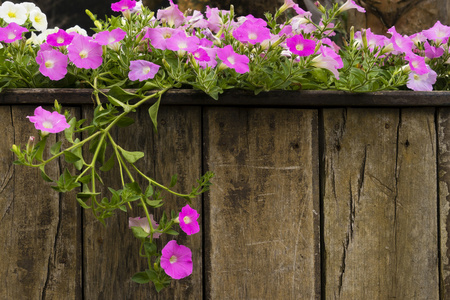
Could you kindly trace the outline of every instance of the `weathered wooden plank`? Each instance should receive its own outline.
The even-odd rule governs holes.
[[[107,220],[107,226],[103,227],[99,222],[92,217],[90,211],[86,211],[84,227],[85,237],[84,243],[85,271],[85,299],[92,299],[197,299],[202,299],[202,284],[201,233],[187,238],[181,233],[177,241],[193,249],[194,272],[192,276],[171,284],[170,291],[164,291],[157,295],[153,285],[142,285],[132,282],[131,278],[135,272],[143,271],[148,268],[147,261],[139,257],[138,252],[140,244],[134,237],[128,226],[128,217],[144,216],[144,211],[136,206],[127,213],[121,212]],[[139,121],[128,128],[115,131],[113,136],[123,148],[132,151],[146,151],[146,157],[139,161],[138,167],[159,182],[166,184],[170,183],[171,175],[178,173],[180,184],[175,187],[181,191],[189,189],[201,173],[201,137],[200,130],[201,116],[199,107],[169,107],[160,109],[158,130],[159,134],[154,136],[153,127],[146,108],[140,109],[134,117]],[[111,184],[114,189],[120,189],[120,179],[118,171],[111,171],[103,175],[105,184]],[[164,207],[170,217],[170,209],[180,209],[181,202],[169,196]],[[192,204],[201,214],[201,202],[199,198]],[[160,247],[168,241],[168,237],[161,237]],[[148,183],[139,180],[141,187],[146,188]],[[86,108],[84,111],[88,116],[91,112]]]
[[[161,102],[162,107],[168,105],[197,106],[219,106],[292,107],[403,107],[417,106],[421,107],[440,106],[450,106],[450,91],[417,92],[413,91],[384,91],[368,93],[352,93],[328,90],[282,91],[262,92],[256,97],[252,91],[238,90],[226,90],[217,101],[213,99],[201,91],[185,89],[173,89],[165,93]],[[52,104],[55,98],[64,105],[93,104],[91,89],[77,89],[75,93],[73,89],[11,89],[0,93],[0,104],[14,105],[25,104]],[[100,98],[106,103],[107,98]]]
[[[205,258],[207,299],[320,299],[320,284],[318,174],[317,110],[267,109],[207,108],[204,113],[205,163],[206,168],[216,173],[213,187],[205,202],[207,218],[205,225],[206,239]]]
[[[323,207],[324,211],[325,275],[325,299],[439,299],[437,232],[436,148],[434,109],[376,109],[326,109],[323,114],[324,124],[324,192]]]
[[[0,106],[0,119],[6,128],[6,133],[0,146],[0,238],[3,242],[0,252],[1,257],[0,264],[0,299],[81,299],[81,253],[80,245],[81,237],[79,208],[71,193],[67,195],[60,195],[41,179],[39,170],[21,166],[11,165],[15,158],[9,149],[13,143],[21,144],[24,148],[30,135],[34,135],[38,140],[37,133],[34,127],[25,117],[33,114],[34,107],[28,106],[16,107]],[[54,178],[58,177],[64,165],[61,161],[55,162],[46,169],[50,177]],[[50,135],[49,141],[55,142],[55,135]],[[79,110],[69,109],[74,114],[79,114]]]
[[[442,279],[441,292],[441,299],[447,299],[450,294],[450,213],[450,134],[450,110],[441,108],[438,112],[438,136],[439,142],[438,163],[439,185],[440,236],[440,246],[441,261],[440,270]]]

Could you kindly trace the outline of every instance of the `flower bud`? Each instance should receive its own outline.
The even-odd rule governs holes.
[[[318,1],[317,0],[314,4],[318,9],[320,12],[325,13],[326,11],[325,7]]]
[[[26,147],[26,151],[28,155],[32,155],[31,154],[34,149],[34,144],[35,138],[34,136],[30,136]]]
[[[179,224],[180,223],[179,218],[179,217],[176,218],[172,221],[177,224]]]

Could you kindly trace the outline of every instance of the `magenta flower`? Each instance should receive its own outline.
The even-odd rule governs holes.
[[[237,73],[243,74],[247,72],[249,72],[249,58],[245,55],[238,54],[234,51],[232,45],[228,45],[223,48],[218,48],[217,51],[217,55],[222,62],[227,66],[234,69]]]
[[[0,41],[4,41],[6,43],[11,43],[22,38],[22,33],[27,32],[29,30],[24,27],[20,26],[13,22],[10,22],[6,27],[0,28]]]
[[[47,37],[47,43],[52,46],[58,47],[59,46],[64,46],[69,45],[72,41],[74,37],[74,36],[61,29],[59,29],[56,33],[50,34]]]
[[[174,51],[182,51],[193,52],[198,49],[199,45],[199,38],[195,36],[186,36],[186,34],[183,29],[179,31],[176,31],[171,37],[166,40],[166,45],[167,49]]]
[[[291,52],[300,56],[308,56],[314,53],[316,45],[316,42],[312,40],[306,39],[300,34],[291,37],[286,40],[286,44]]]
[[[433,89],[433,84],[436,82],[437,76],[436,72],[432,70],[428,65],[427,67],[429,72],[424,74],[419,74],[417,73],[412,71],[409,75],[408,81],[407,83],[407,87],[415,91],[432,91]]]
[[[108,45],[113,44],[120,41],[124,39],[126,35],[126,32],[120,28],[117,28],[110,31],[106,30],[98,33],[94,35],[94,38],[97,43],[101,45]]]
[[[178,9],[178,5],[175,5],[172,0],[169,0],[171,6],[165,9],[159,9],[157,12],[157,19],[164,23],[167,23],[169,27],[179,27],[185,20],[184,14]]]
[[[193,267],[192,258],[192,254],[191,250],[187,247],[182,245],[178,245],[175,240],[170,240],[162,250],[162,255],[160,260],[160,264],[163,269],[167,275],[174,279],[181,279],[186,277],[192,274]]]
[[[253,45],[263,42],[265,40],[270,39],[270,31],[267,27],[259,26],[254,22],[247,20],[240,26],[233,31],[233,37],[239,41],[243,43],[249,43]]]
[[[200,231],[200,227],[197,220],[200,215],[198,214],[196,210],[192,208],[188,205],[184,206],[179,214],[179,220],[181,229],[188,235],[191,235],[199,232]]]
[[[141,218],[142,217],[131,218],[130,216],[129,221],[129,227],[141,227],[144,231],[150,235],[150,225],[149,225],[147,217]],[[153,215],[151,214],[150,213],[150,217],[153,228],[155,229],[157,228],[159,224],[153,219]],[[154,239],[159,238],[162,233],[155,232],[154,231],[153,236]]]
[[[65,116],[55,111],[53,112],[48,111],[39,106],[34,110],[34,116],[27,116],[30,122],[34,123],[36,129],[44,132],[51,133],[57,133],[63,131],[71,126],[67,122]]]
[[[148,61],[142,60],[136,60],[130,62],[130,71],[128,74],[128,78],[133,81],[137,80],[142,81],[154,78],[160,67],[160,66]]]
[[[111,4],[111,9],[114,11],[119,12],[123,12],[128,10],[132,10],[136,5],[136,1],[132,0],[122,0],[118,2],[116,2]]]
[[[39,70],[43,75],[48,77],[52,80],[59,80],[65,77],[67,70],[68,60],[66,55],[54,49],[44,50],[40,49],[37,54],[36,61],[39,65]]]
[[[210,60],[204,61],[199,60],[198,63],[201,68],[205,69],[208,67],[214,68],[217,64],[216,55],[217,57],[217,49],[221,49],[219,48],[215,48],[203,47],[198,48],[204,50],[207,54]],[[194,55],[195,57],[195,52]]]
[[[70,60],[75,66],[79,68],[90,69],[95,69],[99,67],[102,63],[102,46],[100,45],[91,38],[80,35],[76,35],[71,43],[68,47],[68,55]]]

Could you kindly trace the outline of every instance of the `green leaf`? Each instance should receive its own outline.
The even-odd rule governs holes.
[[[75,154],[69,151],[64,151],[63,154],[64,152],[65,161],[69,163],[74,163],[80,160],[81,158]]]
[[[137,181],[133,182],[125,184],[125,189],[128,190],[132,191],[133,192],[138,195],[140,195],[142,192],[140,187],[138,183],[136,182]]]
[[[118,86],[113,86],[109,91],[107,94],[112,97],[123,102],[125,102],[134,99],[138,98],[140,97],[136,94],[126,91],[120,87]]]
[[[159,108],[161,98],[160,98],[149,108],[148,112],[154,126],[155,130],[156,132],[157,130],[157,116]]]
[[[121,152],[124,158],[130,163],[134,163],[145,155],[144,153],[139,151],[135,151],[131,152],[132,151],[127,151],[120,147],[117,148],[121,151]]]
[[[115,155],[112,155],[108,160],[106,163],[105,162],[101,168],[100,166],[100,170],[104,172],[106,172],[112,169],[115,163]]]
[[[35,153],[34,154],[34,158],[35,158],[40,161],[43,161],[43,152],[45,148],[46,143],[48,135],[45,135],[36,145],[35,149],[37,149]]]
[[[163,232],[166,233],[170,235],[178,235],[180,234],[176,231],[172,229],[169,229]]]
[[[126,117],[122,117],[116,124],[118,127],[122,127],[123,128],[133,124],[136,121],[132,118],[128,117],[124,116]]]
[[[41,175],[44,180],[48,182],[53,182],[53,180],[49,177],[48,176],[45,172],[44,166],[40,166],[39,168],[41,171]]]
[[[85,203],[82,199],[77,198],[76,201],[77,199],[77,201],[80,205],[82,207],[85,209],[90,209],[91,207]]]
[[[140,227],[132,226],[131,228],[133,233],[136,238],[141,239],[145,239],[149,234],[146,232]]]
[[[108,101],[115,106],[122,107],[126,112],[130,111],[130,106],[128,104],[124,103],[117,99],[111,96],[107,96]]]
[[[156,256],[157,252],[157,248],[156,244],[155,244],[151,242],[147,241],[145,242],[144,243],[144,247],[146,254],[152,256]]]
[[[134,282],[142,284],[148,283],[150,280],[146,272],[139,272],[135,274],[134,274],[132,278],[131,278]]]
[[[50,148],[50,152],[52,156],[53,154],[53,156],[57,154],[58,153],[59,153],[61,147],[62,141],[60,141],[56,143]]]
[[[71,126],[70,127],[64,130],[64,134],[66,139],[67,140],[71,143],[73,144],[73,134],[76,124],[77,126],[77,121],[75,117],[74,117],[67,123]]]
[[[160,207],[163,205],[162,200],[152,200],[146,199],[146,201],[147,205],[148,205],[155,208]]]
[[[171,181],[169,187],[170,188],[174,187],[176,185],[177,181],[177,174],[176,174],[172,176]]]

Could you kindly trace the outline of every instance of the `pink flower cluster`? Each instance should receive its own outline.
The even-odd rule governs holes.
[[[169,276],[174,279],[180,279],[188,276],[193,272],[192,253],[188,247],[182,245],[178,245],[176,241],[173,240],[168,242],[162,250],[162,255],[160,261],[160,265]],[[181,228],[188,236],[199,232],[200,228],[197,220],[199,216],[196,210],[187,205],[182,208],[177,219]],[[140,227],[147,233],[150,235],[150,227],[147,217],[142,218],[138,217],[136,218],[129,218],[129,227]],[[153,215],[150,215],[152,226],[155,230],[159,226],[153,218]],[[153,233],[153,238],[158,238],[162,233],[156,232]]]

